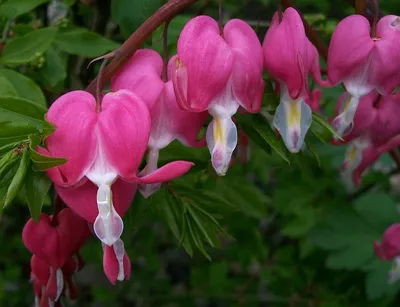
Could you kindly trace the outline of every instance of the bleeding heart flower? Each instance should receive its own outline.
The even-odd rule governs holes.
[[[161,78],[163,67],[163,61],[158,53],[149,49],[143,49],[137,51],[127,64],[113,77],[110,88],[114,91],[125,89],[137,94],[149,107],[151,118],[151,129],[148,147],[147,164],[140,174],[140,176],[145,176],[152,173],[158,169],[157,163],[160,150],[166,147],[173,141],[177,139],[187,146],[196,147],[200,147],[205,146],[205,138],[197,142],[197,136],[207,117],[207,112],[195,113],[190,112],[180,109],[177,103],[171,81],[164,82]],[[140,185],[139,190],[146,198],[156,192],[160,187],[160,183]],[[169,61],[170,71],[174,65],[175,57]]]
[[[289,151],[294,152],[298,152],[303,146],[305,137],[312,121],[312,113],[311,109],[318,109],[321,92],[318,90],[310,93],[308,87],[308,75],[311,73],[315,80],[322,85],[329,85],[321,79],[318,52],[306,36],[304,26],[299,14],[294,8],[288,8],[282,15],[282,20],[279,22],[279,14],[275,13],[271,22],[270,28],[267,32],[263,43],[264,57],[264,63],[266,71],[278,82],[281,95],[280,103],[275,113],[273,124],[281,135]]]
[[[101,106],[101,110],[97,110],[95,98],[89,92],[79,91],[69,92],[56,100],[50,108],[46,117],[48,121],[54,124],[57,128],[53,134],[46,138],[47,151],[42,148],[42,152],[52,156],[68,158],[67,163],[58,167],[50,169],[46,172],[57,186],[66,188],[71,187],[79,188],[77,194],[92,187],[87,186],[79,190],[88,179],[97,186],[97,206],[91,206],[91,200],[88,198],[80,203],[67,201],[79,198],[82,195],[66,197],[68,193],[75,194],[72,190],[66,193],[60,193],[61,198],[84,218],[96,216],[94,223],[94,231],[98,238],[104,243],[111,246],[119,240],[123,230],[123,220],[114,207],[112,191],[112,185],[119,178],[129,182],[152,183],[165,182],[182,175],[190,169],[192,163],[184,161],[178,161],[170,163],[147,176],[138,177],[138,168],[146,149],[150,132],[150,115],[146,105],[137,95],[125,90],[104,94]],[[75,116],[78,109],[80,116]]]
[[[361,176],[367,168],[377,161],[381,155],[391,150],[400,144],[400,123],[397,117],[400,111],[400,94],[381,96],[375,90],[367,95],[361,98],[361,103],[358,107],[354,117],[352,128],[347,135],[343,136],[343,140],[336,139],[332,140],[335,145],[340,145],[346,143],[351,142],[347,152],[345,161],[342,166],[342,170],[345,174],[351,174],[355,184],[359,185],[361,182]],[[351,99],[347,93],[343,93],[339,99],[336,110],[336,114],[340,113],[344,105],[348,104]]]
[[[328,58],[328,77],[333,86],[342,82],[350,95],[350,99],[346,106],[338,116],[334,119],[334,127],[340,136],[347,130],[352,123],[360,98],[376,89],[380,94],[385,95],[391,94],[395,88],[400,84],[400,65],[395,63],[400,63],[400,54],[396,48],[400,43],[400,18],[393,15],[389,15],[382,18],[377,24],[375,37],[370,36],[371,29],[369,21],[364,17],[360,15],[353,15],[347,17],[340,22],[333,33],[329,49]]]
[[[374,245],[375,254],[382,260],[389,261],[393,261],[393,265],[391,270],[389,273],[389,283],[393,283],[399,279],[400,279],[400,224],[394,224],[385,230],[383,235],[382,242],[375,242]]]
[[[64,280],[62,268],[69,258],[80,249],[90,234],[86,221],[73,213],[68,207],[59,212],[56,218],[47,216],[43,212],[36,224],[33,219],[29,220],[24,227],[22,234],[23,241],[26,247],[31,253],[35,255],[31,260],[31,264],[32,274],[39,280],[41,285],[46,288],[46,296],[53,301],[57,301],[61,294],[64,286]]]
[[[178,41],[177,54],[173,69],[171,68],[172,80],[177,101],[182,109],[193,112],[202,112],[207,110],[214,118],[208,127],[206,137],[214,168],[219,175],[225,175],[227,171],[232,154],[237,144],[237,129],[231,118],[241,105],[246,111],[254,113],[260,110],[264,86],[262,75],[263,59],[261,46],[257,36],[250,26],[243,21],[236,19],[227,22],[221,34],[217,22],[212,18],[205,16],[199,16],[188,22],[181,33]]]
[[[69,208],[65,208],[58,213],[56,221],[47,215],[42,213],[37,224],[31,217],[25,225],[22,234],[22,238],[25,246],[30,252],[45,261],[51,266],[56,269],[60,269],[75,252],[79,250],[90,234],[86,221],[75,214]]]

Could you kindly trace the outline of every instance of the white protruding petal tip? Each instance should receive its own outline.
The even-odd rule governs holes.
[[[237,143],[237,129],[231,118],[227,118],[215,117],[209,125],[207,129],[206,137],[208,146],[211,156],[212,164],[216,172],[220,176],[224,176],[228,170],[233,152],[235,150]]]
[[[62,270],[59,268],[58,270],[57,268],[56,275],[57,293],[57,295],[55,299],[55,301],[58,301],[62,293],[64,286],[64,278]]]
[[[160,188],[161,187],[161,183],[156,183],[154,184],[147,184],[139,185],[138,188],[139,191],[143,197],[147,199],[148,198],[152,195],[156,193]]]
[[[273,125],[279,132],[288,150],[293,153],[296,153],[300,151],[304,145],[305,137],[312,123],[312,112],[310,107],[301,99],[296,100],[282,100],[277,108],[274,116]]]
[[[117,280],[122,281],[125,279],[124,262],[124,257],[125,253],[124,244],[122,240],[118,240],[113,246],[113,247],[119,267],[119,271],[118,273]]]
[[[396,257],[393,261],[392,267],[388,274],[388,283],[391,284],[395,283],[396,282],[400,279],[400,257]]]

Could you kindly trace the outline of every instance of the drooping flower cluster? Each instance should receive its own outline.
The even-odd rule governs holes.
[[[400,122],[397,117],[400,111],[400,93],[382,96],[378,92],[373,91],[360,99],[360,104],[355,113],[352,130],[345,136],[341,140],[337,139],[333,140],[334,144],[340,145],[350,143],[346,156],[345,161],[342,166],[342,171],[352,176],[354,183],[358,185],[361,183],[361,176],[365,170],[375,162],[383,154],[395,148],[400,145]],[[352,99],[347,93],[343,93],[339,99],[337,106],[336,114],[340,114],[343,107],[348,101]]]
[[[380,95],[390,95],[397,86],[400,85],[400,62],[400,52],[397,50],[400,43],[400,18],[393,15],[388,15],[384,17],[377,23],[375,36],[371,37],[371,27],[369,21],[364,17],[360,15],[351,15],[340,22],[333,33],[329,49],[328,58],[328,78],[332,86],[341,83],[343,83],[349,95],[349,99],[345,103],[333,122],[333,126],[342,137],[351,130],[353,119],[361,98],[373,91],[377,91]]]
[[[44,155],[67,158],[67,162],[46,172],[55,185],[56,192],[69,208],[62,210],[55,219],[42,214],[38,223],[31,220],[26,224],[23,235],[25,246],[32,252],[31,267],[35,293],[38,302],[49,305],[58,301],[62,292],[75,297],[76,289],[71,276],[82,266],[75,256],[92,230],[102,243],[104,272],[112,284],[130,277],[131,264],[121,239],[124,226],[122,219],[132,203],[137,190],[145,197],[155,194],[162,183],[181,176],[189,171],[193,163],[186,161],[175,161],[158,168],[159,152],[176,139],[186,146],[197,147],[208,146],[213,167],[218,175],[226,175],[238,140],[238,133],[233,118],[237,112],[256,113],[260,111],[264,90],[263,68],[274,81],[275,89],[280,95],[280,101],[272,121],[289,151],[295,153],[301,150],[312,121],[312,111],[318,112],[322,92],[318,89],[310,90],[309,75],[321,86],[332,86],[342,82],[348,91],[339,98],[333,125],[344,140],[334,139],[335,144],[351,143],[343,168],[358,184],[364,170],[378,159],[380,155],[400,144],[400,122],[396,119],[400,106],[400,95],[392,92],[400,82],[400,69],[394,63],[400,62],[400,53],[393,46],[400,45],[400,22],[398,17],[390,15],[379,21],[375,37],[371,38],[369,25],[363,16],[350,16],[339,24],[332,38],[328,59],[328,81],[321,80],[318,52],[306,36],[302,20],[296,9],[288,8],[284,13],[274,15],[262,45],[253,29],[243,21],[236,19],[230,21],[221,29],[215,20],[206,16],[199,16],[188,22],[179,37],[176,56],[172,57],[167,66],[156,51],[146,49],[138,50],[121,70],[111,80],[111,92],[97,99],[90,93],[83,91],[72,91],[58,98],[49,109],[45,119],[56,126],[55,132],[45,139],[45,148],[37,148]],[[203,136],[199,138],[209,115],[211,120]],[[140,170],[140,164],[147,151],[147,165]],[[388,247],[379,247],[380,255],[388,255]]]
[[[383,235],[382,242],[375,242],[374,245],[375,253],[381,260],[388,261],[393,261],[392,268],[389,273],[388,280],[389,283],[393,283],[400,279],[400,224],[394,224],[387,228]]]
[[[30,219],[24,227],[22,235],[24,244],[29,251],[33,254],[31,258],[31,278],[34,290],[36,306],[53,306],[59,302],[60,296],[64,294],[69,298],[74,300],[77,296],[77,290],[73,278],[74,273],[80,270],[83,266],[83,262],[79,254],[79,250],[83,245],[90,235],[89,228],[86,221],[81,218],[68,208],[64,208],[55,216],[49,216],[42,213],[37,223]]]

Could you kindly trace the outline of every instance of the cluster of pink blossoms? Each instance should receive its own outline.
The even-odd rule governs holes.
[[[111,81],[111,92],[104,95],[100,104],[90,92],[72,91],[58,98],[49,109],[46,119],[56,126],[56,131],[45,140],[46,148],[39,148],[41,153],[50,156],[68,158],[66,164],[47,170],[57,193],[69,208],[62,211],[57,218],[58,223],[52,223],[52,219],[42,213],[39,224],[29,221],[24,230],[24,243],[32,253],[32,276],[37,297],[43,301],[56,302],[63,292],[73,293],[72,274],[82,266],[75,256],[91,231],[102,241],[104,256],[104,270],[111,283],[130,277],[130,262],[121,239],[123,228],[122,219],[132,202],[137,188],[144,197],[148,197],[157,191],[162,183],[184,175],[194,163],[186,161],[175,161],[158,168],[158,153],[176,139],[187,146],[195,147],[208,146],[213,166],[218,175],[226,175],[238,138],[237,128],[232,118],[238,111],[253,113],[260,111],[264,88],[263,69],[274,79],[276,89],[280,94],[280,102],[272,121],[290,152],[297,152],[301,150],[312,121],[312,111],[318,111],[321,93],[319,89],[310,91],[308,84],[310,74],[319,85],[327,87],[343,82],[348,93],[339,99],[337,116],[332,123],[345,142],[351,141],[357,152],[346,163],[345,167],[351,169],[357,182],[363,170],[383,153],[398,145],[400,139],[395,137],[400,131],[400,125],[395,119],[398,95],[391,93],[400,82],[400,69],[392,63],[400,63],[400,52],[395,48],[400,42],[400,22],[398,17],[390,15],[382,18],[377,27],[377,37],[370,37],[370,25],[364,17],[356,15],[344,19],[338,26],[332,38],[329,53],[327,82],[321,78],[318,52],[306,36],[301,17],[295,9],[289,8],[283,13],[274,15],[262,45],[251,27],[243,21],[237,19],[229,21],[221,30],[215,20],[206,16],[196,17],[187,23],[179,38],[176,55],[169,60],[167,72],[163,75],[163,61],[157,52],[146,49],[139,50]],[[198,139],[199,132],[209,116],[213,116],[203,137]],[[147,165],[140,171],[139,166],[147,151]],[[62,219],[65,215],[77,221],[69,224]]]

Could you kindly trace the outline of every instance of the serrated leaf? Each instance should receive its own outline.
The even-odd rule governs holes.
[[[8,69],[0,69],[0,75],[4,76],[12,85],[15,90],[15,95],[3,95],[6,96],[15,96],[26,99],[43,107],[46,108],[46,100],[42,91],[38,85],[31,79],[15,71]]]
[[[8,186],[6,194],[2,202],[1,207],[4,208],[8,206],[14,199],[17,195],[21,189],[24,183],[28,169],[30,166],[30,156],[29,151],[27,146],[23,150],[22,157],[20,161],[20,163],[16,172],[14,176],[11,181],[10,185]]]
[[[10,144],[15,144],[20,143],[24,141],[28,141],[28,135],[35,133],[39,133],[38,129],[34,126],[29,125],[25,124],[20,124],[16,122],[0,122],[0,147]]]
[[[49,2],[49,0],[8,0],[8,1],[1,5],[0,8],[0,16],[6,17],[8,19],[13,19],[18,16],[27,13],[32,10],[36,7],[44,3]]]
[[[46,174],[42,172],[37,172],[30,170],[27,175],[25,183],[26,199],[31,216],[36,222],[39,219],[44,201],[47,194],[51,186],[51,182],[48,178]]]
[[[58,166],[63,164],[67,162],[67,159],[63,158],[53,157],[41,154],[34,149],[39,145],[40,141],[37,136],[31,135],[30,134],[29,139],[30,141],[29,146],[31,161],[32,159],[34,169],[40,171],[44,171],[50,168]]]
[[[31,101],[21,98],[13,97],[0,96],[0,122],[7,121],[14,121],[18,123],[30,124],[40,129],[42,127],[43,121],[44,116],[47,111],[46,109],[36,104]]]
[[[27,34],[22,37],[15,38],[7,43],[4,48],[1,55],[0,62],[5,64],[14,65],[28,63],[35,59],[39,55],[46,51],[49,48],[55,37],[57,30],[56,28],[49,27],[32,32]]]
[[[78,28],[65,32],[61,32],[57,34],[55,41],[56,46],[64,51],[68,53],[86,57],[95,57],[100,56],[106,53],[119,48],[120,45],[113,41],[107,39],[94,32],[89,31],[83,28]]]

